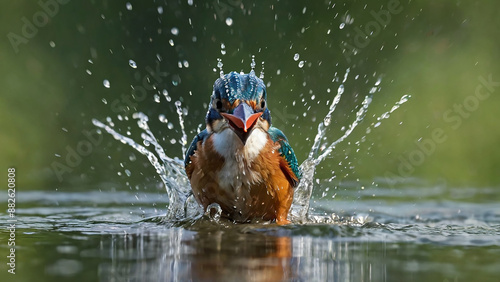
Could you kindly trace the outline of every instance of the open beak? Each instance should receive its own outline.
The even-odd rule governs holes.
[[[229,123],[231,127],[244,144],[245,144],[248,137],[253,127],[256,123],[258,119],[262,114],[262,112],[254,113],[254,111],[247,103],[241,103],[234,109],[233,114],[221,113],[221,114]]]

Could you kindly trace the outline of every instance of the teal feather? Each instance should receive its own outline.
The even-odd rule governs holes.
[[[292,171],[299,180],[301,179],[301,174],[296,156],[286,137],[282,131],[275,127],[271,126],[268,131],[269,134],[273,142],[278,142],[280,145],[279,151],[281,155],[285,158],[289,165]]]
[[[200,141],[204,141],[209,135],[208,131],[205,129],[195,136],[188,150],[187,151],[184,161],[185,167],[191,162],[190,158],[194,153],[197,148],[197,143]]]
[[[253,71],[248,74],[242,74],[235,72],[231,72],[216,80],[214,84],[214,97],[216,98],[228,100],[231,104],[237,99],[249,101],[251,100],[258,101],[261,99],[266,99],[266,88],[264,83],[261,79],[257,77]]]

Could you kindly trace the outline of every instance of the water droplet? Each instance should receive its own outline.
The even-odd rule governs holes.
[[[174,42],[171,38],[169,41],[169,44],[172,46],[174,46]]]
[[[250,67],[251,65],[251,70],[254,71],[256,65],[255,60],[255,55],[252,55],[251,63]]]
[[[192,6],[193,4],[193,0],[189,0],[187,1],[188,5]]]
[[[224,43],[221,43],[221,54],[224,55],[226,54],[225,45]]]
[[[398,104],[402,104],[408,101],[411,97],[412,96],[408,94],[404,94],[406,95],[403,95],[398,103]]]
[[[346,82],[347,79],[350,72],[350,68],[348,68],[347,67],[346,72],[343,79],[342,83]]]
[[[219,73],[221,78],[223,78],[224,77],[223,66],[222,60],[219,58],[217,58],[217,66],[219,69]]]
[[[103,79],[103,83],[104,87],[109,88],[110,88],[110,84],[109,80],[105,79],[104,81]]]
[[[225,23],[229,26],[230,26],[234,23],[233,22],[232,18],[228,17],[227,19],[226,17]]]
[[[325,117],[324,120],[324,124],[325,126],[329,126],[331,122],[331,115],[330,117],[329,115]]]
[[[126,169],[125,168],[125,173],[129,178],[131,175],[131,174],[130,170]]]
[[[167,127],[169,129],[173,129],[174,126],[173,125],[171,122],[168,122]]]
[[[264,80],[264,70],[265,64],[263,60],[262,62],[262,66],[261,71],[259,77],[260,79]],[[271,83],[269,80],[267,87],[270,87],[270,83]]]
[[[163,7],[161,6],[160,5],[157,9],[157,10],[159,14],[163,14]]]
[[[171,29],[171,32],[172,34],[177,36],[179,33],[179,32],[178,28],[174,27]]]
[[[107,104],[107,100],[104,98],[101,99],[104,104]]]
[[[86,72],[88,75],[92,75],[92,72],[91,71],[87,69]]]
[[[186,60],[183,61],[183,66],[186,68],[190,67],[189,66],[189,62]]]
[[[176,144],[177,141],[173,138],[170,140],[171,145],[172,144]]]
[[[165,123],[169,122],[168,121],[168,120],[165,116],[164,114],[160,114],[158,118],[160,122]]]
[[[135,154],[131,153],[133,154],[130,154],[129,159],[131,161],[135,161],[136,159],[136,158]]]
[[[338,88],[337,93],[341,95],[342,94],[344,93],[344,86],[342,83]]]
[[[160,103],[161,101],[160,100],[160,96],[158,94],[154,94],[154,100],[156,103]]]
[[[167,101],[168,102],[172,101],[171,100],[171,97],[169,95],[167,90],[165,88],[162,92],[162,93],[165,97]]]
[[[304,65],[304,61],[300,61],[298,65],[299,68],[302,68]]]
[[[128,2],[126,4],[126,9],[128,10],[132,10],[132,4]]]
[[[293,61],[298,61],[300,57],[301,56],[297,53],[296,53],[293,58],[295,60]]]
[[[345,23],[342,23],[339,25],[339,29],[343,29],[345,27]]]
[[[173,75],[172,78],[172,85],[177,86],[178,86],[181,81],[180,77],[177,75]]]
[[[135,69],[136,68],[137,68],[136,62],[132,60],[129,60],[129,66]]]
[[[49,44],[53,49],[56,45],[54,41],[50,41]]]

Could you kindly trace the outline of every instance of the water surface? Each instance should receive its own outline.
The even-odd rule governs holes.
[[[369,187],[360,192],[349,187],[341,187],[347,200],[312,200],[310,215],[320,223],[293,224],[285,226],[270,224],[234,224],[224,221],[216,222],[205,217],[194,221],[187,221],[173,226],[160,220],[167,210],[168,199],[163,191],[143,192],[39,192],[33,191],[19,192],[17,196],[22,201],[17,210],[17,264],[15,278],[7,274],[5,264],[1,265],[2,281],[52,281],[57,280],[86,281],[186,281],[210,280],[227,281],[241,280],[258,281],[482,281],[497,281],[500,274],[500,209],[495,201],[500,195],[496,189],[481,188],[457,189],[442,187],[418,187],[399,190],[389,188]],[[2,226],[2,238],[8,235]],[[2,222],[8,218],[1,214]],[[2,253],[8,252],[4,245]]]

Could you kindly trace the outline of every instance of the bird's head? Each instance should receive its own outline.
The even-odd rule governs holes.
[[[210,132],[217,133],[230,128],[239,138],[244,145],[254,129],[258,128],[264,131],[268,130],[271,124],[271,120],[270,113],[267,107],[266,94],[266,88],[263,81],[255,75],[253,70],[248,74],[231,72],[216,80],[214,84],[210,103],[206,118],[207,128]]]

